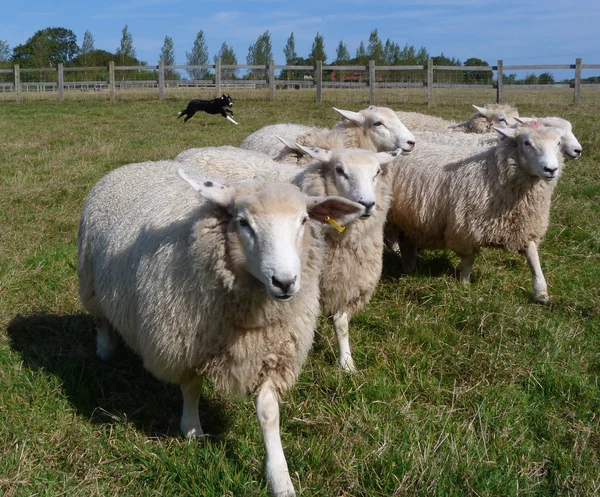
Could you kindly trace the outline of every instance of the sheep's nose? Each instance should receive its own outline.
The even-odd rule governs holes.
[[[357,202],[359,203],[365,207],[365,212],[362,217],[364,218],[369,217],[372,215],[375,204],[375,201],[368,202],[362,201]]]
[[[574,153],[577,155],[581,155],[582,151],[582,149],[580,148],[576,148],[578,149],[574,149]]]
[[[555,174],[558,168],[557,167],[553,167],[545,166],[544,169],[545,172],[552,176]]]
[[[297,277],[285,279],[286,280],[281,280],[272,275],[272,281],[273,285],[281,290],[284,295],[288,295],[293,285],[296,281]]]

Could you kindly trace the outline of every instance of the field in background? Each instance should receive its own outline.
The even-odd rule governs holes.
[[[581,160],[568,162],[554,196],[550,229],[539,251],[553,301],[549,308],[531,303],[530,273],[522,256],[485,249],[475,263],[473,284],[465,289],[455,281],[457,258],[448,252],[422,253],[416,275],[401,276],[399,257],[386,252],[382,285],[370,305],[352,320],[350,332],[359,373],[347,376],[336,367],[337,346],[331,323],[322,317],[312,352],[296,388],[281,407],[282,439],[299,496],[482,496],[555,495],[588,496],[600,494],[600,176],[599,93],[582,91],[582,106],[574,108],[566,91],[505,90],[505,97],[525,115],[557,115],[570,119],[585,151]],[[275,103],[256,100],[245,93],[233,92],[236,127],[220,117],[198,114],[186,124],[175,118],[190,98],[212,98],[211,93],[168,94],[166,101],[120,101],[112,105],[84,94],[62,104],[44,101],[0,104],[0,482],[0,496],[266,496],[264,449],[251,401],[222,398],[207,385],[200,405],[201,419],[209,438],[204,442],[186,442],[177,434],[181,404],[179,389],[150,377],[134,355],[123,349],[115,361],[103,364],[95,355],[93,323],[79,304],[76,278],[78,218],[87,192],[107,172],[126,163],[171,158],[186,148],[227,144],[239,145],[246,135],[266,124],[289,121],[325,127],[336,122],[331,106],[356,110],[367,106],[367,91],[324,92],[324,104],[316,105],[301,91],[279,92]],[[472,115],[470,104],[482,105],[494,100],[493,90],[447,90],[439,106],[428,109],[414,89],[401,93],[378,91],[378,104],[463,120]]]

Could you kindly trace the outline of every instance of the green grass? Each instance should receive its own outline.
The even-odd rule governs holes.
[[[553,301],[549,308],[531,303],[530,273],[522,256],[486,249],[476,261],[472,286],[464,288],[455,281],[456,257],[451,253],[427,252],[420,257],[417,274],[402,277],[398,257],[386,252],[381,286],[369,306],[351,321],[351,337],[359,373],[347,376],[336,367],[337,345],[330,320],[321,318],[313,350],[296,387],[282,405],[282,437],[296,490],[303,496],[587,496],[600,494],[600,137],[598,121],[600,94],[585,90],[580,108],[571,107],[572,95],[518,92],[506,96],[526,115],[559,115],[571,120],[585,152],[581,160],[568,162],[553,199],[550,228],[539,251]],[[87,192],[105,173],[125,163],[171,158],[189,147],[240,143],[247,134],[266,124],[286,121],[329,126],[336,120],[331,105],[355,110],[366,107],[366,92],[328,93],[320,107],[303,94],[298,102],[289,91],[270,104],[234,95],[236,127],[219,117],[198,114],[186,124],[174,118],[189,100],[169,95],[166,101],[119,101],[112,105],[98,99],[1,103],[0,121],[0,496],[254,496],[268,494],[264,473],[264,449],[251,400],[223,399],[207,384],[200,407],[206,442],[187,442],[177,433],[181,403],[178,387],[161,383],[146,372],[137,357],[124,348],[111,364],[96,359],[93,324],[77,300],[77,221]],[[440,105],[427,109],[415,95],[380,92],[380,103],[462,120],[471,115],[470,103],[482,105],[494,98],[486,93],[438,93]]]

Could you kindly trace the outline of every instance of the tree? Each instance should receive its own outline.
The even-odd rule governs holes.
[[[171,66],[176,64],[174,45],[172,38],[168,36],[165,36],[164,43],[159,56],[159,60],[161,60],[165,66]],[[176,71],[169,69],[164,70],[165,75],[165,79],[171,80],[176,79],[180,79],[179,75]]]
[[[398,43],[394,42],[389,39],[387,39],[385,44],[383,48],[383,55],[382,53],[383,62],[387,65],[397,65],[401,59],[400,55],[401,51]]]
[[[356,54],[355,59],[357,64],[364,65],[368,64],[368,58],[364,43],[365,42],[361,41],[359,46],[356,51]]]
[[[433,63],[436,66],[460,66],[462,65],[459,59],[453,58],[455,57],[449,58],[444,55],[443,51],[439,56],[436,56],[432,57]]]
[[[507,75],[505,73],[503,76],[503,83],[506,84],[515,84],[517,80],[517,76],[516,73],[511,73]]]
[[[309,58],[311,61],[311,65],[316,66],[318,60],[319,61],[326,62],[327,56],[324,46],[324,37],[318,31],[313,42],[311,51],[309,54]]]
[[[214,61],[220,60],[222,65],[237,65],[238,63],[237,58],[232,47],[228,46],[224,41],[218,53],[214,57]],[[237,75],[238,69],[231,68],[221,69],[224,79],[230,80],[237,79]]]
[[[12,61],[18,63],[24,67],[35,67],[39,68],[50,67],[54,67],[60,63],[66,63],[72,60],[79,52],[76,36],[72,31],[64,28],[46,28],[36,32],[33,36],[28,39],[25,44],[19,45],[13,49]]]
[[[336,56],[335,63],[339,65],[347,64],[351,59],[349,51],[346,44],[341,39],[336,50]]]
[[[249,46],[247,58],[247,65],[263,65],[268,66],[273,57],[272,54],[271,36],[268,30],[261,34],[255,43]],[[250,71],[251,78],[262,79],[267,79],[268,73],[268,69],[255,69]]]
[[[9,60],[10,54],[10,49],[9,44],[5,41],[0,40],[0,62],[6,62]]]
[[[383,44],[379,38],[377,29],[375,29],[371,32],[367,49],[367,54],[370,60],[373,60],[377,63],[381,63],[383,59]]]
[[[524,78],[524,83],[529,85],[530,84],[538,84],[539,82],[539,78],[535,74],[531,73]]]
[[[289,37],[283,50],[285,57],[286,65],[297,65],[297,61],[298,57],[295,47],[295,42],[294,33],[292,32]],[[280,75],[280,79],[287,75],[287,80],[291,80],[292,70],[288,69],[286,74],[282,71]]]
[[[208,63],[209,55],[203,31],[201,29],[197,34],[191,53],[186,51],[187,65],[204,65]],[[192,79],[197,80],[207,79],[209,77],[209,73],[208,69],[204,68],[202,69],[187,69],[188,74]]]
[[[552,84],[555,82],[554,78],[552,74],[548,72],[544,72],[539,75],[538,82],[540,84]]]
[[[493,75],[491,71],[485,71],[467,70],[463,72],[464,76],[464,83],[492,84],[493,79]],[[487,62],[477,58],[469,58],[464,62],[464,66],[486,66],[490,65]]]
[[[116,54],[119,59],[120,64],[125,65],[128,60],[136,58],[136,53],[135,49],[133,45],[133,38],[131,34],[128,29],[128,25],[125,25],[122,31],[122,36],[119,48],[117,49]]]

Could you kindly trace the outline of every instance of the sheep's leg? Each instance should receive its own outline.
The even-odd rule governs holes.
[[[189,382],[180,385],[183,397],[183,405],[180,428],[187,439],[202,437],[204,436],[199,417],[198,405],[202,389],[203,377],[196,377]]]
[[[542,271],[539,259],[537,243],[535,241],[531,241],[523,252],[526,258],[532,274],[532,283],[534,294],[534,301],[540,303],[549,303],[549,298],[546,281]]]
[[[112,329],[110,324],[106,318],[99,318],[97,321],[96,351],[98,356],[105,361],[111,360],[114,356],[118,343],[117,339]]]
[[[466,284],[470,283],[470,277],[475,258],[475,253],[464,255],[459,254],[461,261],[461,265],[460,263],[461,268],[460,279],[461,283]]]
[[[384,239],[386,247],[390,250],[396,253],[400,251],[399,239],[399,235],[398,231],[396,227],[392,225],[387,224],[384,228]]]
[[[344,312],[338,312],[333,317],[333,323],[337,338],[339,347],[339,359],[341,367],[348,372],[355,372],[356,370],[351,353],[349,338],[349,322],[347,314]]]
[[[277,397],[269,382],[261,386],[256,396],[255,402],[258,421],[260,425],[262,432],[266,450],[266,475],[273,495],[289,497],[295,496],[295,492],[291,480],[280,437],[279,418],[279,407]]]
[[[400,234],[399,240],[399,244],[402,262],[402,269],[404,273],[408,274],[414,272],[416,268],[417,251],[417,247],[410,241]]]

